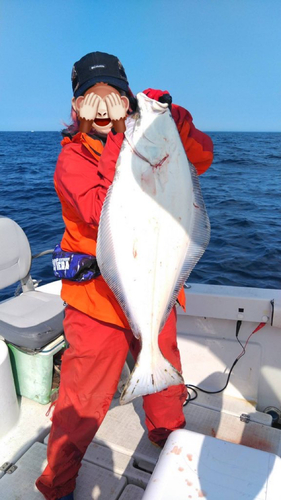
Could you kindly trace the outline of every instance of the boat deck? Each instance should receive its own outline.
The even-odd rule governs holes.
[[[226,390],[212,395],[198,392],[198,398],[185,405],[186,429],[201,434],[201,440],[208,436],[232,443],[263,451],[281,457],[281,429],[272,427],[272,416],[264,412],[269,407],[275,408],[279,416],[281,372],[280,368],[281,314],[280,291],[226,288],[194,285],[188,290],[189,308],[193,315],[179,311],[178,318],[178,341],[181,354],[184,380],[208,390],[216,391],[224,386],[227,374],[233,362],[241,354],[241,347],[236,338],[237,320],[243,318],[239,339],[247,348],[246,354],[235,367]],[[121,407],[117,396],[86,453],[77,482],[74,500],[138,500],[142,498],[161,451],[148,440],[145,426],[141,397]],[[48,436],[51,424],[50,416],[45,415],[50,405],[42,405],[23,396],[20,400],[20,416],[17,425],[0,439],[0,500],[39,500],[43,498],[33,484],[45,466]],[[255,328],[267,319],[266,325],[248,342]],[[267,499],[266,493],[249,498]],[[271,306],[272,298],[275,302],[274,313]],[[269,474],[263,479],[266,486]],[[242,498],[233,490],[237,498]]]
[[[114,399],[109,412],[85,455],[78,479],[74,500],[109,500],[141,500],[161,450],[149,442],[144,425],[144,416],[141,397],[128,404],[120,407],[118,399]],[[22,397],[20,420],[16,428],[0,440],[0,451],[1,465],[7,464],[0,473],[0,500],[40,500],[43,496],[35,489],[34,482],[46,465],[46,447],[51,423],[50,416],[45,416],[50,405],[41,405]],[[184,407],[187,424],[187,429],[220,439],[281,455],[280,430],[271,427],[271,417],[254,409],[248,402],[225,396],[223,402],[221,397],[200,394],[197,400]],[[249,418],[240,416],[245,413]]]

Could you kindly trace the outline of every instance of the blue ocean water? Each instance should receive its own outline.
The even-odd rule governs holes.
[[[281,199],[280,193],[281,183],[281,133],[227,133],[211,132],[215,150],[215,159],[208,171],[199,178],[211,225],[211,238],[208,248],[189,278],[190,283],[199,283],[268,288],[281,288]],[[28,236],[33,254],[54,247],[64,233],[60,205],[53,187],[53,174],[60,149],[60,132],[0,132],[1,197],[0,202],[0,214],[14,219],[24,230]],[[51,257],[49,255],[33,261],[32,276],[47,283],[53,280]],[[15,288],[0,291],[0,300],[7,297]]]

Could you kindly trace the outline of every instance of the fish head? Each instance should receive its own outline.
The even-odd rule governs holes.
[[[144,115],[149,114],[153,112],[156,115],[160,115],[164,113],[169,113],[168,104],[166,103],[162,103],[153,99],[149,98],[148,96],[141,92],[136,95],[138,106],[139,113]]]
[[[169,138],[171,127],[175,126],[167,103],[162,103],[150,98],[143,93],[138,93],[136,97],[138,105],[137,111],[128,123],[127,129],[125,134],[131,145],[134,149],[150,163],[154,165],[167,155],[169,148]]]

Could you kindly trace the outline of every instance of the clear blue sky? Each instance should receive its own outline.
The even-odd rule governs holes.
[[[61,130],[63,121],[69,122],[71,94],[70,76],[73,63],[89,52],[97,50],[111,53],[118,56],[126,70],[132,90],[136,93],[148,87],[167,89],[173,97],[174,102],[187,108],[193,116],[195,125],[205,131],[281,131],[281,0],[58,0],[2,0],[0,4],[1,27],[0,31],[1,103],[1,117],[0,130]]]

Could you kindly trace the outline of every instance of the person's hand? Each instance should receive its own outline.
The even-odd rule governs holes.
[[[79,115],[81,119],[89,120],[89,121],[93,122],[95,119],[97,115],[98,108],[101,100],[101,97],[96,94],[92,92],[87,95],[86,96],[83,100],[79,110]]]
[[[104,99],[106,103],[108,112],[108,115],[112,122],[118,120],[122,119],[126,117],[126,110],[123,105],[122,102],[120,95],[116,93],[112,92],[112,93],[108,94]]]
[[[125,126],[126,110],[122,102],[120,95],[113,92],[104,97],[104,101],[106,102],[108,113],[108,115],[112,122],[114,128],[116,132],[125,132],[126,128]]]
[[[94,121],[97,115],[98,108],[101,100],[101,97],[94,93],[89,93],[84,98],[79,109],[79,131],[85,133],[89,133],[92,127]]]

